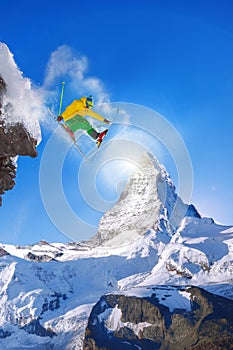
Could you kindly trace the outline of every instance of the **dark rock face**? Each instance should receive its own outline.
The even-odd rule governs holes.
[[[0,329],[0,338],[3,339],[12,335],[11,334],[9,331],[5,331],[2,329]]]
[[[195,208],[193,204],[190,204],[188,207],[187,211],[186,216],[192,216],[194,217],[201,218],[201,216],[198,212],[196,208]]]
[[[187,349],[200,350],[204,349],[213,350],[226,350],[233,349],[233,301],[207,292],[202,289],[195,287],[176,287],[182,291],[186,291],[190,294],[191,310],[177,309],[171,312],[168,307],[161,304],[156,296],[156,292],[149,297],[139,297],[120,295],[107,295],[102,297],[92,310],[86,330],[83,349],[87,350],[96,349],[114,349],[112,350],[139,348],[145,350],[155,349],[174,350]],[[120,311],[120,316],[121,326],[111,330],[106,323],[106,318],[115,307]],[[169,287],[167,287],[167,294],[169,294]]]
[[[49,329],[47,329],[40,325],[39,319],[34,319],[29,323],[22,327],[22,329],[26,331],[26,332],[30,334],[34,334],[43,337],[52,337],[57,334],[53,331]]]
[[[51,299],[52,300],[47,300],[49,299],[45,298],[44,303],[42,307],[42,311],[41,315],[45,312],[49,311],[48,310],[52,311],[59,308],[61,300],[66,300],[67,298],[66,294],[63,294],[59,292],[54,292],[54,294],[50,295]]]
[[[16,124],[12,126],[8,126],[2,121],[0,121],[0,157],[14,157],[18,155],[28,156],[35,157],[37,156],[36,146],[36,142],[29,134],[22,124]]]
[[[0,248],[0,257],[7,256],[5,255],[10,255],[8,252],[1,247]]]
[[[10,190],[14,187],[15,183],[14,179],[16,176],[16,166],[12,158],[19,155],[35,157],[37,156],[36,145],[36,140],[33,139],[25,128],[22,124],[18,123],[14,125],[7,125],[4,119],[3,111],[1,110],[2,104],[1,102],[4,95],[7,94],[7,87],[3,79],[0,76],[0,206],[2,202],[1,196],[5,191]]]
[[[50,262],[48,261],[55,260],[53,258],[45,254],[41,255],[36,255],[31,252],[29,252],[26,257],[29,260],[37,262]]]

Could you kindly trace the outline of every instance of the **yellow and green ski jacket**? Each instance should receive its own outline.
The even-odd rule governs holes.
[[[81,99],[77,100],[77,99],[72,102],[65,110],[61,115],[63,118],[65,122],[71,119],[75,116],[78,115],[83,117],[85,116],[89,116],[98,120],[103,121],[106,119],[99,114],[86,107],[86,97],[82,97]]]

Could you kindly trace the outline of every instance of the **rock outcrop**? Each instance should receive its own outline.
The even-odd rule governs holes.
[[[232,332],[233,322],[233,301],[207,292],[200,288],[196,287],[175,287],[178,293],[184,294],[184,299],[188,297],[190,305],[188,308],[181,308],[182,304],[175,308],[176,301],[171,294],[174,292],[174,287],[160,287],[164,289],[164,296],[161,298],[159,287],[151,288],[155,290],[149,297],[140,297],[117,294],[104,295],[94,307],[89,318],[88,325],[86,331],[83,349],[87,350],[96,349],[124,349],[139,348],[144,350],[155,349],[178,350],[182,349],[191,350],[211,349],[215,350],[232,349],[233,343],[233,336]],[[169,298],[172,299],[169,303],[172,308],[167,306],[165,300]]]
[[[37,156],[36,145],[37,144],[36,140],[31,137],[29,133],[26,129],[23,124],[19,123],[12,125],[8,124],[4,117],[4,112],[2,108],[2,100],[5,94],[7,94],[7,87],[3,79],[0,76],[0,205],[2,204],[2,200],[1,195],[5,193],[5,191],[10,190],[14,187],[15,183],[14,179],[16,176],[16,168],[15,159],[18,155],[35,157]]]

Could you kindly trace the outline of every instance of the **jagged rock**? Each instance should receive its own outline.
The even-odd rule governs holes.
[[[172,271],[176,272],[176,274],[181,276],[187,279],[192,279],[192,274],[185,270],[180,269],[179,270],[175,264],[174,266],[171,262],[167,261],[169,262],[166,262],[166,269],[171,272]]]
[[[56,334],[53,330],[49,329],[47,329],[41,325],[38,319],[34,319],[29,323],[23,326],[22,329],[26,331],[26,332],[30,334],[34,334],[43,337],[52,337],[56,335]]]
[[[14,125],[7,125],[4,121],[0,121],[0,157],[14,157],[18,155],[28,156],[35,157],[37,156],[36,146],[36,142],[29,134],[25,128],[22,124],[18,123]]]
[[[38,244],[41,245],[45,245],[46,247],[46,245],[50,246],[50,245],[47,241],[43,240],[40,240]]]
[[[27,259],[37,262],[48,262],[55,259],[53,259],[53,258],[45,254],[41,255],[37,255],[31,252],[29,252],[26,256]]]
[[[192,204],[191,203],[188,207],[187,211],[186,216],[197,217],[197,218],[201,218],[201,216],[198,212],[194,205]]]
[[[6,331],[2,329],[0,329],[0,338],[3,339],[8,337],[12,335],[11,334],[9,331]]]
[[[58,258],[59,258],[64,255],[62,252],[56,252],[54,255],[55,259]]]
[[[11,159],[10,157],[3,157],[1,158],[0,159],[0,195],[5,194],[3,193],[7,190],[11,190],[14,187],[15,183],[14,179],[16,176],[16,167],[14,163]],[[2,200],[0,196],[0,205]]]
[[[184,349],[188,350],[190,349],[199,350],[204,349],[227,350],[232,348],[233,344],[233,335],[232,331],[233,323],[233,301],[207,292],[200,288],[194,287],[176,287],[178,291],[185,293],[190,296],[190,300],[191,310],[178,308],[171,311],[167,306],[163,305],[157,296],[155,287],[153,295],[146,297],[140,297],[115,294],[104,295],[94,307],[89,318],[86,330],[83,350],[111,349],[113,350],[122,349],[140,348],[144,350],[155,349],[177,350]],[[167,293],[164,299],[169,296],[169,287],[167,287]]]
[[[8,252],[1,247],[0,248],[0,257],[7,256],[5,255],[10,255]]]
[[[47,298],[44,300],[44,304],[42,306],[42,314],[47,311],[49,310],[52,311],[59,308],[60,306],[60,300],[66,300],[68,295],[57,292],[53,292],[55,293],[51,295],[51,297],[52,298],[49,302]]]
[[[2,103],[1,101],[2,97],[6,92],[6,85],[4,81],[0,75],[0,108],[2,107]]]
[[[0,195],[4,194],[5,191],[10,190],[14,187],[15,183],[14,179],[16,176],[16,168],[15,163],[13,158],[19,155],[35,157],[37,156],[36,145],[37,143],[35,139],[33,139],[23,125],[19,123],[12,125],[7,124],[3,114],[2,108],[2,100],[3,96],[7,93],[7,87],[3,79],[0,76]],[[2,199],[0,196],[0,206],[2,203]]]

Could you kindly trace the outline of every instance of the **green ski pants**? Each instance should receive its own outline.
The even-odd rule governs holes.
[[[70,119],[65,122],[68,127],[74,132],[80,129],[83,130],[85,130],[91,137],[95,139],[97,138],[99,134],[96,131],[91,125],[84,117],[77,115],[76,116]]]

